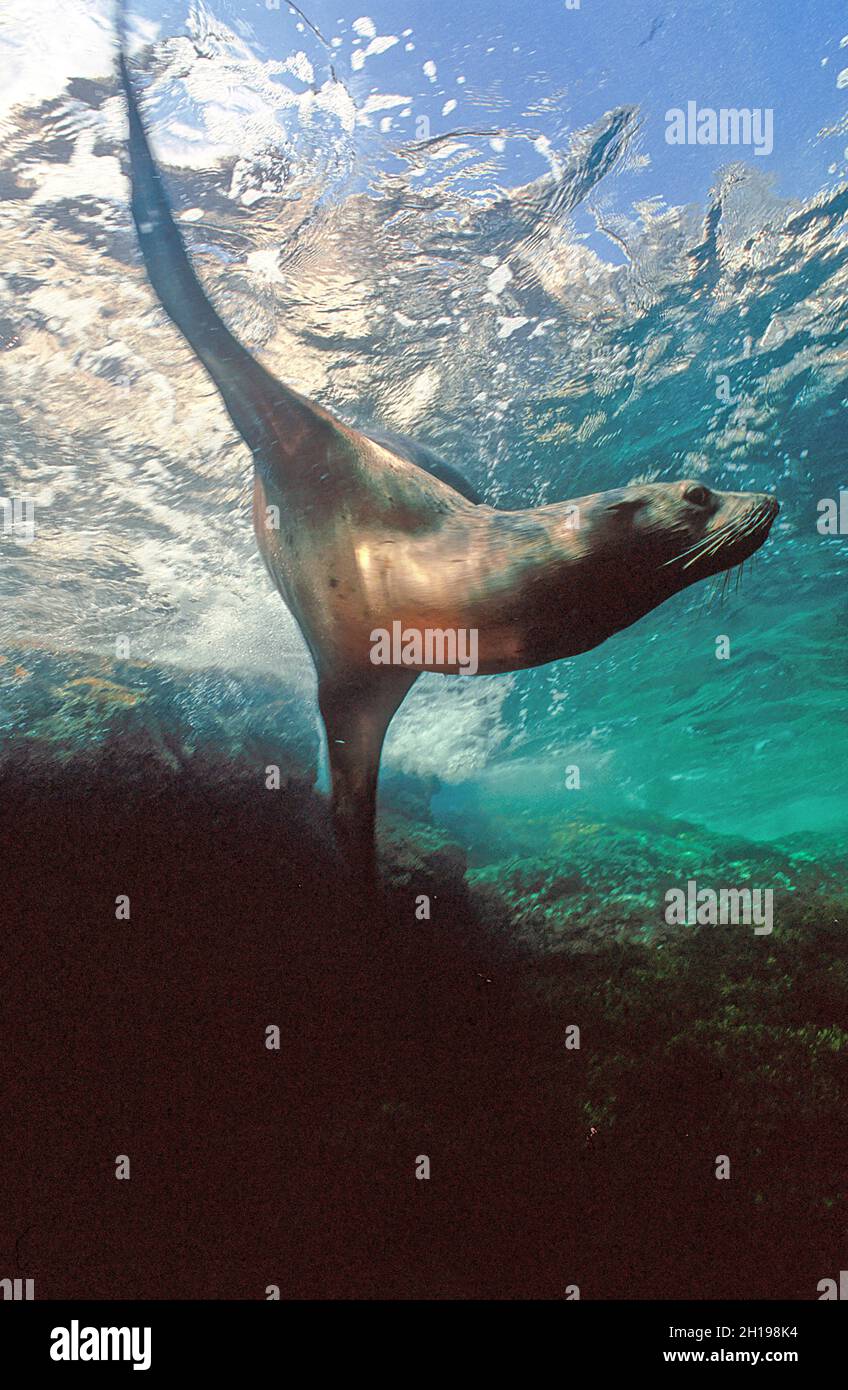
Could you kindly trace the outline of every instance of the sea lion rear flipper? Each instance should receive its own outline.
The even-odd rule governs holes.
[[[119,72],[129,112],[129,141],[132,212],[148,277],[167,315],[182,333],[217,385],[234,425],[253,452],[260,469],[283,460],[289,467],[302,457],[306,442],[316,437],[343,433],[345,429],[327,412],[311,403],[273,377],[232,335],[208,299],[191,266],[180,233],[174,221],[164,185],[148,141],[128,71],[123,45],[119,52]]]

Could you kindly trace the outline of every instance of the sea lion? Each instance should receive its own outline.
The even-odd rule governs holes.
[[[460,670],[446,638],[461,632],[475,635],[475,670],[482,675],[514,671],[586,652],[693,583],[739,564],[763,544],[779,506],[766,494],[718,492],[697,481],[640,484],[528,510],[502,511],[480,503],[453,470],[446,474],[420,446],[356,430],[278,381],[234,338],[208,300],[189,262],[147,139],[122,49],[118,61],[128,107],[132,211],[148,276],[165,310],[212,377],[237,430],[252,451],[255,467],[253,518],[258,544],[271,578],[301,629],[317,669],[319,708],[326,729],[335,829],[352,862],[366,878],[376,872],[374,834],[379,761],[388,724],[422,670],[452,672]],[[398,625],[405,642],[401,664],[383,664],[374,658],[379,636]]]

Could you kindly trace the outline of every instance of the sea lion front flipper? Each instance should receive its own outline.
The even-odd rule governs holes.
[[[468,500],[479,505],[485,500],[457,468],[428,445],[412,438],[386,429],[370,427],[360,431],[369,439],[446,484]]]
[[[350,673],[328,674],[319,677],[319,704],[326,731],[329,763],[332,783],[332,810],[337,838],[354,872],[366,882],[374,882],[377,876],[375,833],[377,782],[382,747],[389,723],[419,674],[402,668],[383,668],[361,675]]]

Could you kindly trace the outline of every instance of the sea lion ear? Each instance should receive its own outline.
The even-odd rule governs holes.
[[[630,498],[622,498],[608,505],[607,510],[619,512],[626,514],[632,514],[644,507],[646,502],[646,498],[637,496]]]

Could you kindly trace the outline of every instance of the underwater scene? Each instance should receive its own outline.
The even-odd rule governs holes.
[[[812,1300],[847,1297],[848,1138],[848,797],[845,793],[848,588],[848,244],[848,14],[835,0],[638,3],[405,0],[190,0],[33,0],[0,20],[0,401],[0,814],[8,867],[4,911],[0,1278],[29,1278],[43,1299]],[[468,640],[465,659],[427,656],[432,631]]]

